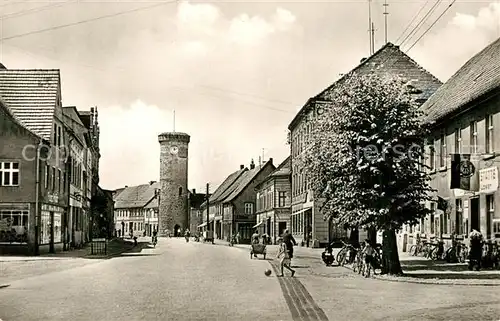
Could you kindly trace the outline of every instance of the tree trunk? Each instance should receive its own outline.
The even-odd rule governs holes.
[[[399,275],[403,274],[399,258],[397,246],[397,242],[395,230],[383,230],[382,255],[382,263],[383,265],[382,270],[382,274]]]
[[[350,231],[349,240],[350,244],[351,244],[357,248],[358,246],[359,248],[359,230],[356,228],[351,228]]]
[[[371,244],[375,245],[377,242],[377,230],[373,227],[369,227],[367,231],[367,237]]]

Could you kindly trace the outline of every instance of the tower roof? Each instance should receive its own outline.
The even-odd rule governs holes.
[[[172,141],[177,141],[189,143],[190,141],[190,135],[180,132],[166,132],[158,135],[159,142]]]

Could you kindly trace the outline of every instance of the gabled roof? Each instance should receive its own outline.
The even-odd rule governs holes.
[[[279,164],[277,168],[272,172],[261,182],[256,186],[255,185],[255,189],[259,189],[264,183],[269,181],[274,178],[279,177],[285,177],[290,176],[291,172],[291,156],[289,156],[280,164]]]
[[[25,126],[45,139],[49,141],[51,136],[54,113],[56,107],[60,96],[60,75],[59,70],[38,70],[0,69],[0,94],[11,110]]]
[[[161,188],[161,183],[157,182],[150,184],[146,184],[135,186],[126,187],[121,193],[117,194],[114,198],[115,204],[115,208],[140,208],[145,206],[152,200],[155,195],[155,190]]]
[[[209,198],[209,203],[212,204],[218,201],[224,200],[221,198],[228,188],[230,188],[239,178],[244,172],[248,171],[248,169],[247,168],[243,168],[230,174]],[[228,195],[224,195],[225,198]]]
[[[32,131],[24,124],[18,119],[16,115],[12,112],[8,106],[3,100],[0,96],[0,107],[12,121],[25,130],[33,136],[39,139],[42,138],[37,134]]]
[[[363,60],[353,69],[344,75],[317,95],[309,99],[294,118],[288,127],[289,131],[293,129],[304,116],[304,115],[312,106],[315,101],[328,101],[328,95],[335,86],[341,85],[349,77],[355,74],[372,74],[387,75],[387,74],[400,76],[411,81],[413,86],[421,92],[417,95],[417,100],[424,101],[430,97],[443,83],[430,73],[420,66],[411,58],[399,49],[399,47],[391,43],[388,43],[381,48],[368,58]]]
[[[426,120],[430,122],[437,121],[453,113],[461,110],[464,106],[496,89],[500,89],[500,37],[469,60],[444,84],[422,105],[422,109],[427,115]]]
[[[84,134],[87,133],[87,129],[80,119],[79,114],[75,106],[70,106],[62,108],[63,114],[63,121],[67,128],[71,129],[72,133],[80,143],[84,146],[88,146],[87,141]]]
[[[200,208],[203,203],[205,202],[206,196],[205,194],[199,193],[194,193],[196,194],[190,193],[190,207],[195,208]]]
[[[247,171],[239,178],[237,182],[235,182],[235,187],[229,195],[223,199],[222,198],[223,203],[230,202],[239,196],[245,189],[256,177],[262,170],[269,166],[273,166],[275,168],[272,162],[267,162],[262,166],[257,166],[254,168]]]
[[[286,176],[287,176],[291,174],[291,156],[288,156],[269,176],[267,177]]]

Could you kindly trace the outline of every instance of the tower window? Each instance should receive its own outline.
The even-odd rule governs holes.
[[[182,196],[182,187],[179,187],[179,192],[178,190],[179,196]]]

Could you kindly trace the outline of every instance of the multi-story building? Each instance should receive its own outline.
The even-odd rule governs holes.
[[[405,226],[399,234],[401,249],[407,250],[409,244],[413,244],[417,233],[426,238],[442,238],[446,243],[450,243],[450,236],[454,233],[460,238],[466,238],[473,228],[478,230],[488,239],[500,237],[500,207],[498,165],[500,161],[500,135],[500,58],[500,38],[473,57],[467,62],[423,104],[422,109],[427,115],[426,120],[432,124],[433,130],[426,152],[426,160],[432,180],[429,185],[438,191],[433,194],[434,200],[426,205],[433,210],[432,214],[415,226]],[[463,181],[463,189],[451,188],[451,161],[454,154],[463,155],[462,159],[469,158],[474,168],[473,175]],[[438,206],[438,196],[445,201],[446,206]]]
[[[10,233],[14,231],[22,236],[27,227],[27,237],[15,237],[24,240],[23,244],[16,248],[21,251],[28,251],[34,254],[48,251],[52,252],[63,248],[63,244],[66,240],[64,230],[67,217],[68,192],[66,162],[66,142],[64,129],[59,70],[10,70],[3,67],[0,70],[0,95],[4,103],[3,112],[10,115],[2,120],[5,126],[1,133],[2,139],[0,158],[2,178],[0,185],[0,210],[3,230],[10,229]],[[13,248],[8,246],[4,251],[8,251]]]
[[[115,194],[114,203],[114,217],[115,227],[118,236],[141,236],[152,233],[153,230],[158,231],[158,194],[161,186],[159,182],[151,181],[150,183],[131,187],[127,186],[119,193]]]
[[[232,173],[228,176],[226,178],[209,197],[208,207],[208,211],[209,221],[207,226],[207,201],[203,202],[200,208],[202,211],[202,217],[203,223],[197,227],[202,231],[206,231],[207,229],[214,232],[214,238],[222,238],[223,234],[229,234],[229,229],[226,227],[225,233],[222,228],[223,210],[222,202],[223,198],[222,197],[225,193],[240,177],[244,172],[248,170],[244,165],[240,165],[240,169]],[[227,192],[225,196],[229,196]]]
[[[245,243],[250,243],[252,235],[255,229],[256,221],[256,186],[262,182],[268,175],[276,169],[273,163],[273,159],[272,158],[257,167],[252,161],[248,170],[244,172],[236,182],[222,195],[223,223],[230,232],[226,237],[231,237],[232,234],[240,233],[240,242]]]
[[[257,217],[256,222],[261,234],[268,234],[276,245],[277,240],[290,225],[291,201],[291,173],[290,166],[291,160],[288,156],[263,182],[256,186],[257,193],[256,198],[256,211]]]
[[[85,137],[87,130],[81,119],[76,107],[63,107],[64,124],[67,135],[67,144],[69,147],[68,165],[69,169],[69,213],[68,232],[72,247],[80,248],[91,239],[89,221],[90,217],[91,179],[92,175],[89,172],[92,161],[92,154],[88,152],[87,141]]]
[[[201,205],[206,201],[206,194],[200,193],[196,193],[196,189],[191,190],[188,198],[189,218],[189,228],[192,233],[197,231],[199,225],[203,224],[202,216],[203,210],[202,212]]]
[[[304,241],[308,234],[312,232],[312,239],[314,244],[321,246],[340,238],[347,237],[347,232],[343,227],[336,224],[333,220],[325,221],[324,216],[320,209],[320,200],[314,198],[307,175],[298,161],[307,146],[310,134],[314,125],[314,119],[321,110],[324,105],[330,103],[327,98],[329,94],[335,87],[343,84],[348,77],[354,74],[371,74],[400,76],[408,80],[408,86],[412,86],[416,101],[422,105],[441,85],[440,81],[421,67],[395,45],[388,43],[370,57],[361,60],[360,64],[343,76],[333,84],[314,97],[310,98],[294,118],[289,126],[289,140],[291,148],[292,188],[292,200],[291,231],[297,241]]]

